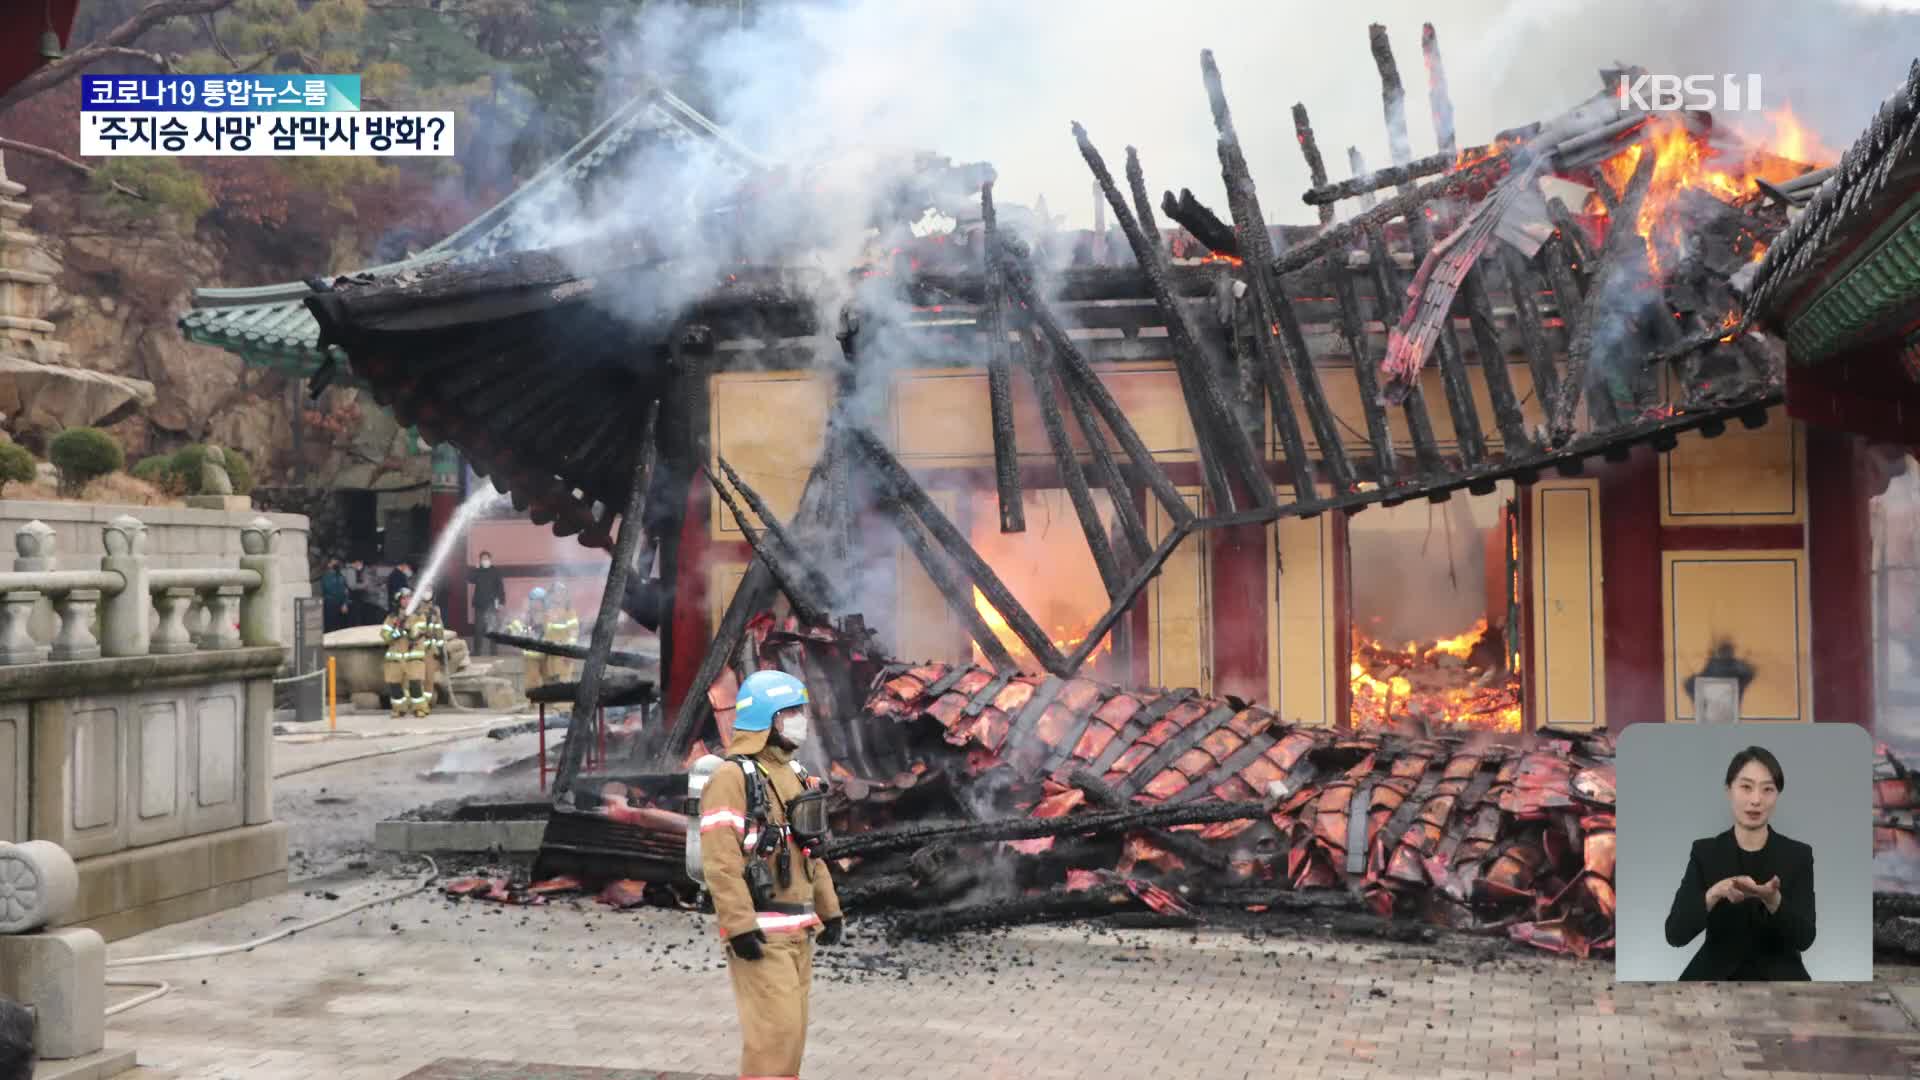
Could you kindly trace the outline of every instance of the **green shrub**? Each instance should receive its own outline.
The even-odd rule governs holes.
[[[204,494],[201,490],[202,467],[205,461],[207,446],[200,444],[190,444],[173,453],[167,472],[167,487],[188,494]],[[222,447],[226,468],[235,494],[249,494],[252,488],[251,464],[243,453],[233,449]]]
[[[76,493],[93,479],[119,470],[125,466],[125,453],[112,436],[97,428],[77,427],[65,429],[55,436],[49,445],[49,459],[60,471],[62,485],[71,493]]]
[[[7,483],[30,483],[37,477],[37,464],[32,454],[23,447],[12,443],[0,444],[0,493]]]
[[[170,455],[152,455],[142,459],[129,469],[130,474],[138,479],[162,488],[169,487],[169,471],[171,459]]]

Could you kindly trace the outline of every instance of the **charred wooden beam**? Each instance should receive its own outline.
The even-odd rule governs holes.
[[[730,663],[745,637],[750,619],[771,604],[777,583],[768,562],[757,555],[750,561],[746,574],[736,588],[690,685],[686,690],[667,740],[662,745],[663,764],[672,764],[687,753],[705,720],[710,716],[709,689],[721,670]],[[826,470],[831,455],[824,449],[803,487],[796,519],[809,519],[818,514],[818,505],[827,498]],[[836,426],[829,421],[829,440]]]
[[[1145,480],[1170,517],[1177,522],[1192,520],[1193,513],[1170,479],[1154,458],[1118,403],[1102,382],[1084,355],[1026,275],[1010,265],[1006,267],[1008,284],[1021,299],[1053,349],[1056,360],[1064,364],[1124,449],[1135,468]]]
[[[1099,835],[1194,824],[1208,824],[1262,817],[1270,811],[1265,802],[1214,802],[1064,815],[1056,818],[1019,818],[974,822],[929,822],[912,824],[830,839],[818,852],[820,857],[829,860],[915,850],[931,842],[982,843],[1077,835]]]
[[[589,655],[588,648],[576,645],[567,645],[498,631],[486,632],[486,638],[508,647],[576,660],[585,661]],[[641,671],[657,671],[660,658],[617,650],[609,650],[606,663],[613,666]]]
[[[1047,360],[1043,345],[1029,327],[1025,366],[1032,381],[1045,432],[1059,473],[1079,521],[1093,559],[1110,599],[1115,597],[1124,580],[1066,427],[1055,390],[1053,367]]]
[[[1395,218],[1406,217],[1411,221],[1418,217],[1417,211],[1430,201],[1485,187],[1499,180],[1512,165],[1506,154],[1496,154],[1445,174],[1432,182],[1411,188],[1331,228],[1309,241],[1295,245],[1276,258],[1273,272],[1284,275],[1303,268],[1332,252],[1348,248],[1368,229],[1382,226]]]
[[[1125,170],[1141,231],[1155,250],[1164,250],[1162,237],[1154,216],[1142,165],[1136,148],[1129,145],[1126,149]]]
[[[1535,395],[1540,402],[1542,415],[1550,417],[1555,413],[1558,390],[1558,376],[1555,369],[1554,352],[1540,311],[1539,294],[1544,289],[1525,257],[1510,245],[1500,243],[1495,245],[1505,274],[1509,298],[1515,309],[1515,318],[1529,361]]]
[[[643,529],[644,505],[650,478],[650,459],[643,453],[633,470],[605,586],[578,683],[572,715],[588,718],[601,703],[602,687],[625,592],[626,582]],[[564,740],[553,787],[556,802],[568,796],[589,749],[591,724],[570,725]],[[660,409],[657,400],[651,407],[641,430],[641,440],[649,440]]]
[[[1294,499],[1311,503],[1317,494],[1312,471],[1284,385],[1289,368],[1303,407],[1306,411],[1334,490],[1349,490],[1354,484],[1353,470],[1290,301],[1271,269],[1273,250],[1267,227],[1225,97],[1223,79],[1211,50],[1202,50],[1201,68],[1218,136],[1217,148],[1238,240],[1244,255],[1253,304],[1254,338],[1275,419],[1294,482]]]
[[[1116,550],[1125,552],[1127,557],[1121,561],[1127,570],[1151,553],[1152,547],[1145,525],[1134,502],[1132,492],[1112,453],[1098,420],[1082,389],[1072,379],[1062,378],[1061,385],[1076,422],[1089,448],[1095,471],[1114,508],[1115,530],[1121,539],[1116,542]]]
[[[1193,388],[1192,419],[1197,433],[1216,448],[1225,466],[1260,507],[1274,505],[1275,495],[1258,455],[1222,394],[1215,361],[1168,287],[1166,257],[1145,234],[1086,131],[1077,121],[1071,127],[1081,153],[1099,184],[1124,231],[1166,317],[1168,337],[1176,365],[1184,366],[1191,374]],[[1236,504],[1231,488],[1213,491],[1215,505]]]
[[[1482,267],[1477,264],[1467,275],[1461,287],[1460,301],[1466,308],[1481,368],[1507,457],[1516,458],[1528,452],[1532,446],[1520,404],[1514,388],[1501,341]]]
[[[1077,671],[1112,630],[1119,619],[1132,604],[1148,581],[1158,573],[1179,543],[1194,529],[1195,519],[1189,514],[1187,518],[1175,521],[1174,526],[1149,557],[1140,565],[1124,587],[1121,594],[1088,632],[1087,636],[1066,660],[1067,671]],[[1282,507],[1266,507],[1253,512],[1279,516]]]
[[[1145,903],[1123,884],[1111,884],[1076,890],[1058,886],[1037,895],[998,899],[954,906],[908,917],[899,924],[898,931],[919,938],[936,938],[979,927],[1003,927],[1092,918],[1141,909]]]
[[[1599,309],[1608,291],[1604,280],[1611,266],[1624,259],[1629,246],[1641,239],[1633,228],[1617,224],[1609,230],[1598,266],[1594,268],[1591,287],[1580,310],[1578,324],[1572,329],[1566,379],[1550,427],[1550,438],[1557,445],[1571,437],[1579,401],[1587,393],[1595,330],[1602,313]],[[1622,224],[1636,221],[1651,185],[1657,155],[1649,151],[1643,153],[1622,197],[1619,212],[1612,219]]]
[[[1231,862],[1227,854],[1190,835],[1155,828],[1143,831],[1153,843],[1190,864],[1223,874],[1230,872]],[[1105,783],[1101,775],[1083,767],[1072,772],[1068,782],[1085,793],[1090,803],[1104,811],[1119,811],[1129,809],[1133,805],[1127,797]]]
[[[979,647],[990,665],[1010,676],[1019,669],[1005,646],[987,625],[975,606],[970,587],[955,574],[950,562],[936,550],[911,512],[898,499],[881,499],[878,506],[891,522],[953,613],[961,620],[971,638]]]
[[[1240,253],[1232,226],[1222,221],[1208,208],[1199,202],[1189,189],[1183,188],[1177,200],[1171,191],[1163,192],[1162,209],[1172,220],[1177,222],[1211,251],[1222,256],[1240,258]]]
[[[1371,204],[1373,193],[1391,187],[1404,188],[1416,180],[1446,172],[1454,163],[1454,154],[1435,154],[1410,161],[1404,165],[1395,165],[1369,172],[1360,164],[1354,164],[1355,176],[1335,183],[1320,182],[1303,194],[1302,200],[1309,205],[1321,207],[1324,213],[1330,214],[1333,204],[1349,198],[1364,198],[1363,208]],[[1358,153],[1356,149],[1350,151],[1350,156]]]
[[[1291,110],[1296,137],[1309,171],[1310,181],[1316,190],[1326,187],[1328,180],[1328,173],[1304,103],[1295,103]],[[1336,218],[1330,201],[1318,204],[1318,214],[1321,225],[1331,225]],[[1312,199],[1307,198],[1309,205],[1316,205]]]
[[[1422,47],[1429,86],[1429,100],[1438,147],[1442,154],[1451,156],[1457,153],[1453,110],[1435,28],[1432,23],[1424,23],[1422,30]]]
[[[1557,231],[1546,246],[1555,249],[1547,264],[1550,280],[1555,283],[1557,301],[1559,276],[1555,268],[1563,269],[1571,275],[1569,279],[1576,287],[1570,291],[1572,299],[1556,306],[1563,320],[1570,325],[1574,313],[1591,280],[1593,254],[1588,244],[1586,235],[1563,200],[1556,196],[1547,201],[1548,214]]]
[[[768,567],[782,591],[792,604],[795,612],[804,622],[822,626],[828,619],[827,601],[812,588],[795,560],[797,554],[770,534],[764,535],[751,524],[751,520],[726,488],[710,470],[703,470],[709,479],[711,487],[727,506],[756,557]]]
[[[1464,463],[1470,468],[1486,460],[1485,440],[1474,402],[1470,376],[1465,366],[1450,309],[1442,323],[1436,349],[1457,445]],[[1369,28],[1370,46],[1382,83],[1383,101],[1391,151],[1395,165],[1405,165],[1412,159],[1405,108],[1405,92],[1385,26],[1373,23]],[[1424,205],[1411,208],[1405,217],[1415,265],[1424,263],[1433,244]]]
[[[806,546],[798,542],[764,500],[730,465],[722,455],[716,455],[716,460],[729,482],[760,521],[767,535],[783,556],[781,561],[791,566],[803,588],[827,610],[835,606],[839,591],[808,555]],[[827,463],[824,471],[831,477],[834,455],[827,450],[836,440],[828,440],[823,447],[822,459]],[[745,529],[747,522],[738,513],[733,501],[723,493],[723,497]],[[835,506],[833,517],[844,511],[844,507]]]
[[[1381,231],[1375,229],[1366,231],[1365,236],[1380,322],[1386,326],[1396,325],[1400,317],[1405,293]],[[1401,403],[1414,449],[1416,468],[1421,475],[1437,475],[1444,467],[1421,383],[1416,381],[1409,388]],[[1383,408],[1377,395],[1369,401],[1374,408]]]
[[[873,468],[883,490],[901,501],[916,515],[936,542],[952,557],[1030,651],[1050,674],[1067,675],[1075,669],[1066,667],[1058,650],[1043,630],[908,471],[873,433],[861,427],[850,427],[848,434]]]
[[[1006,287],[994,252],[998,241],[997,220],[993,198],[993,183],[989,181],[980,187],[985,247],[985,267],[989,312],[988,383],[1000,525],[1002,533],[1025,532],[1024,506],[1012,401]]]
[[[1336,276],[1336,297],[1339,307],[1340,329],[1353,359],[1353,367],[1375,466],[1375,483],[1388,487],[1397,482],[1398,470],[1387,413],[1379,401],[1380,390],[1377,377],[1377,358],[1372,353],[1354,281],[1348,273]]]

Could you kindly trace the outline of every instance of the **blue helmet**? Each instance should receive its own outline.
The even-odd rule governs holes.
[[[770,730],[775,713],[808,703],[808,693],[804,683],[792,675],[776,670],[763,670],[752,673],[740,686],[735,703],[736,713],[733,726],[735,731],[754,732]]]
[[[547,597],[547,591],[541,587],[535,587],[530,591],[529,596],[530,602],[539,602],[544,601]]]

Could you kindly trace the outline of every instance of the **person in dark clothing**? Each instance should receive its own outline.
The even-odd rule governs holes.
[[[498,645],[486,634],[499,630],[502,624],[505,600],[504,582],[499,570],[494,567],[492,554],[486,550],[480,553],[478,567],[470,571],[470,580],[473,586],[473,607],[476,632],[474,646],[479,655],[497,655]]]
[[[390,605],[382,602],[381,590],[373,572],[366,565],[363,559],[356,558],[352,560],[344,574],[348,585],[350,600],[350,626],[376,625],[382,623]]]
[[[1693,842],[1689,862],[1665,923],[1668,945],[1681,948],[1704,932],[1707,939],[1680,976],[1682,981],[1810,981],[1801,954],[1815,943],[1814,857],[1810,846],[1783,836],[1769,825],[1779,794],[1784,791],[1784,773],[1777,759],[1765,749],[1752,745],[1733,757],[1725,776],[1734,825],[1728,831]]]
[[[401,590],[410,588],[412,584],[413,564],[407,560],[402,560],[389,574],[386,582],[388,606],[389,611],[393,608],[396,598]]]
[[[349,626],[351,600],[349,586],[338,558],[330,558],[321,577],[321,592],[323,604],[323,625],[326,633]]]
[[[4,997],[0,997],[0,1080],[30,1080],[35,1072],[36,1056],[35,1044],[37,1023],[34,1014],[26,1007]]]

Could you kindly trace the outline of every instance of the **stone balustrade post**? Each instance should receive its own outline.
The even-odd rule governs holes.
[[[242,554],[239,562],[241,569],[253,571],[259,575],[259,584],[245,591],[240,610],[240,638],[246,646],[277,645],[277,622],[279,610],[279,590],[275,567],[280,530],[266,516],[255,517],[241,532]]]
[[[13,571],[20,573],[48,573],[57,570],[56,532],[42,521],[33,520],[16,530],[15,541],[17,556],[13,563]],[[44,591],[37,591],[31,606],[25,632],[37,641],[45,639],[57,625],[50,598]],[[47,655],[44,645],[34,660],[45,660]]]
[[[0,595],[0,665],[36,663],[45,659],[47,650],[38,644],[31,634],[30,627],[35,608],[41,597],[37,591],[11,591]]]
[[[126,584],[120,592],[106,599],[101,610],[101,648],[107,657],[128,657],[148,654],[151,645],[150,614],[152,609],[146,548],[146,525],[129,515],[120,515],[111,520],[102,532],[106,554],[101,561],[102,570],[120,573]]]
[[[207,615],[206,623],[195,642],[199,649],[222,650],[240,648],[242,641],[239,629],[240,607],[243,591],[241,585],[210,587],[199,590]]]
[[[179,654],[195,651],[194,636],[187,624],[187,616],[196,599],[196,590],[186,587],[176,587],[162,590],[154,595],[154,602],[159,614],[158,624],[151,634],[149,652],[155,654]]]
[[[70,589],[57,600],[56,607],[60,622],[49,652],[49,659],[56,661],[87,660],[100,658],[102,650],[92,631],[93,622],[102,594],[100,589]]]

